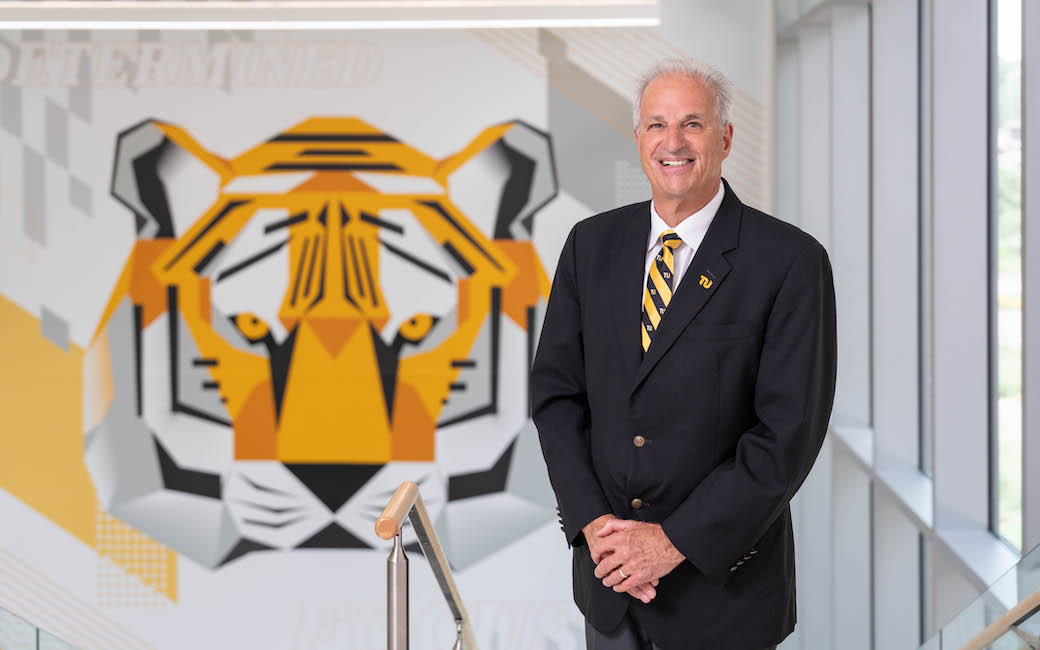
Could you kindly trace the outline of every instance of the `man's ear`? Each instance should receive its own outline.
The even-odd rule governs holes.
[[[134,213],[137,238],[142,239],[177,237],[184,233],[215,199],[222,183],[230,173],[226,162],[204,149],[183,130],[150,118],[122,132],[117,137],[111,186],[111,195]]]
[[[558,181],[550,135],[518,119],[483,130],[463,151],[439,163],[438,173],[446,183],[452,200],[489,238],[526,240],[531,238],[534,215],[558,194]]]

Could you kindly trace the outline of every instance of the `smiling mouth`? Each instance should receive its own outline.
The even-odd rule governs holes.
[[[658,162],[667,167],[678,167],[683,166],[692,162],[692,159],[684,159],[680,160],[663,160]]]

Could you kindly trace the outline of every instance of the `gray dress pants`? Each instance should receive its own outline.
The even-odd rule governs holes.
[[[600,633],[586,621],[586,636],[587,650],[664,650],[650,641],[642,627],[627,613],[618,628],[609,634]],[[714,650],[756,650],[754,649],[737,649],[711,649]],[[776,646],[770,646],[761,650],[775,650]]]

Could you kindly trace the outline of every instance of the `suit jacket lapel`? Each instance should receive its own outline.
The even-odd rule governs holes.
[[[732,267],[722,254],[737,247],[743,206],[724,179],[725,193],[723,201],[681,282],[673,295],[648,351],[644,354],[632,386],[632,392],[636,389],[722,284]]]
[[[646,244],[649,234],[650,221],[649,214],[649,201],[632,206],[625,218],[623,227],[619,228],[611,253],[612,264],[610,274],[613,321],[627,378],[633,377],[639,365],[642,351],[640,344],[641,310],[639,300],[645,264]]]

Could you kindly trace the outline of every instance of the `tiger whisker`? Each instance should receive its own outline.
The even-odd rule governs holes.
[[[244,523],[252,525],[262,526],[270,528],[282,528],[300,522],[305,518],[302,516],[291,520],[277,523],[273,522],[268,522],[251,519],[243,519]]]
[[[259,491],[271,493],[293,498],[298,498],[298,495],[262,485],[243,475],[240,477],[253,488]]]

